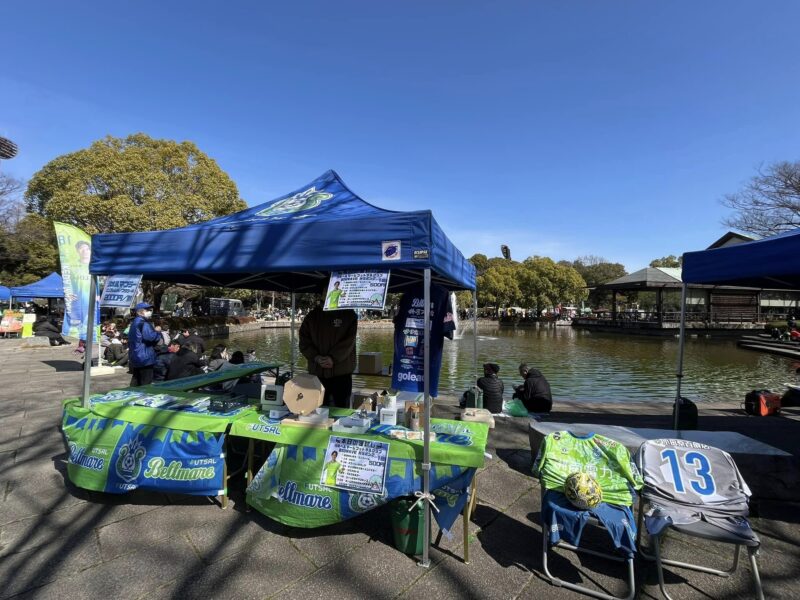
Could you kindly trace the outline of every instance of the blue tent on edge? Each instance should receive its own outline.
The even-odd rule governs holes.
[[[684,253],[683,258],[682,280],[686,283],[748,287],[766,289],[800,289],[800,265],[797,260],[800,255],[800,229],[758,240],[715,249]]]
[[[681,319],[678,363],[676,372],[677,384],[674,417],[674,428],[679,429],[679,414],[678,405],[682,404],[681,391],[685,337],[686,296],[688,284],[699,284],[717,286],[733,286],[766,289],[800,289],[800,268],[797,257],[800,252],[800,228],[785,233],[758,240],[720,248],[684,253],[682,264],[683,290],[681,304]]]
[[[21,300],[24,298],[63,298],[64,294],[62,277],[58,273],[54,272],[38,281],[25,286],[16,286],[10,288],[11,296],[16,300]]]
[[[9,287],[4,286],[0,286],[0,301],[4,302],[9,300],[11,296]]]
[[[330,271],[368,269],[391,270],[390,289],[400,291],[411,283],[421,281],[424,268],[432,269],[432,280],[454,290],[475,288],[475,269],[445,235],[430,211],[399,212],[377,208],[355,195],[332,169],[307,185],[278,199],[217,219],[172,230],[93,235],[90,273],[99,275],[142,273],[144,278],[178,283],[298,292],[321,291]]]

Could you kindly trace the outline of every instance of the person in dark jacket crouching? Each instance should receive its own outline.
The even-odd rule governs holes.
[[[477,380],[477,387],[481,389],[483,393],[483,407],[494,414],[502,413],[503,407],[503,401],[504,383],[498,378],[499,366],[494,363],[485,363],[483,366],[485,375]]]
[[[141,386],[150,384],[153,380],[153,374],[156,357],[155,347],[163,340],[160,332],[149,323],[153,313],[151,304],[144,302],[139,302],[134,309],[136,315],[129,327],[128,337],[130,370],[132,374],[131,386]]]
[[[521,400],[529,412],[540,413],[549,413],[552,408],[552,396],[549,383],[539,370],[531,368],[523,362],[519,367],[519,373],[525,379],[523,384],[515,387],[515,391],[513,398]]]

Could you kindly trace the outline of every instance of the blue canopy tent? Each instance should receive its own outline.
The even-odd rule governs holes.
[[[9,301],[11,297],[10,290],[8,287],[4,286],[0,286],[0,302],[7,302]]]
[[[382,209],[368,203],[351,191],[334,171],[328,171],[314,181],[278,199],[220,218],[171,230],[115,234],[93,235],[90,269],[92,285],[90,296],[95,295],[96,276],[120,273],[143,273],[143,278],[178,283],[291,292],[293,310],[295,292],[322,292],[332,270],[391,270],[390,291],[401,291],[418,282],[425,283],[425,330],[430,332],[430,284],[435,282],[451,290],[475,290],[475,269],[445,235],[430,211],[399,212]],[[429,382],[426,375],[424,384],[425,412],[425,438],[423,462],[423,494],[430,500],[429,474],[430,464],[429,448],[430,406]],[[426,502],[423,564],[429,564],[429,537],[430,507]],[[89,401],[89,368],[84,373],[84,405]],[[429,344],[424,345],[424,368],[427,376],[430,367]],[[294,363],[294,320],[292,326],[292,367]],[[92,302],[88,320],[94,319]],[[89,344],[87,366],[92,362]]]
[[[678,406],[681,402],[681,382],[683,375],[683,359],[684,355],[686,298],[688,284],[698,284],[714,286],[732,286],[763,289],[800,289],[800,265],[797,258],[800,253],[800,228],[789,232],[762,239],[720,248],[684,253],[682,265],[682,291],[679,354],[677,372],[677,388],[674,427],[678,428]]]
[[[15,286],[10,288],[10,293],[12,298],[20,299],[25,298],[43,298],[47,299],[64,297],[63,282],[61,275],[54,272],[38,281],[25,286]]]

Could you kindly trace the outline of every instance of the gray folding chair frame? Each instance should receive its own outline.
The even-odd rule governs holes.
[[[650,535],[653,545],[653,554],[649,554],[642,545],[641,540],[643,526],[644,506],[650,502],[646,495],[646,483],[640,497],[637,521],[637,545],[641,558],[656,563],[657,572],[660,590],[667,600],[673,600],[665,588],[663,565],[674,566],[726,578],[735,573],[738,567],[741,546],[747,546],[756,593],[758,600],[764,600],[763,588],[757,563],[757,557],[759,553],[760,543],[736,543],[721,535],[719,538],[694,534],[687,528],[678,530],[673,526],[668,526],[658,536]],[[702,565],[663,558],[661,554],[661,540],[670,528],[678,533],[723,543],[735,545],[733,564],[729,569],[725,570],[716,569]],[[639,449],[637,461],[640,471],[644,477],[643,452]]]
[[[564,581],[552,575],[548,566],[549,534],[550,524],[545,524],[542,518],[541,528],[542,532],[542,562],[544,574],[550,583],[557,587],[562,587],[603,600],[633,600],[636,591],[635,584],[634,561],[633,556],[626,558],[616,555],[579,547],[560,541],[551,548],[560,547],[574,552],[587,554],[614,561],[627,563],[627,576],[628,594],[623,597],[611,595],[576,584]],[[597,519],[590,517],[589,524],[599,528],[605,529]],[[540,496],[543,500],[545,490],[540,481]]]

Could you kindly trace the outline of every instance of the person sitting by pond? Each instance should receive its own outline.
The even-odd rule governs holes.
[[[219,370],[227,363],[230,358],[226,347],[224,344],[218,344],[212,349],[208,364],[208,371],[210,372]]]
[[[192,332],[186,327],[177,337],[182,347],[188,344],[193,344],[196,348],[197,354],[201,355],[205,353],[205,345],[204,341],[197,333],[197,331]]]
[[[504,386],[503,381],[498,378],[499,365],[492,363],[485,363],[483,366],[485,375],[477,380],[477,387],[481,389],[483,393],[483,407],[494,414],[502,413],[503,407],[503,400]]]
[[[519,365],[519,373],[524,379],[523,385],[516,386],[513,398],[521,400],[529,412],[540,413],[549,413],[552,408],[552,396],[550,386],[547,380],[539,370],[531,368],[525,362]]]
[[[169,363],[166,379],[171,380],[187,377],[203,373],[202,363],[199,355],[197,345],[190,343],[184,343]]]
[[[70,343],[62,337],[60,329],[53,323],[49,320],[47,316],[41,315],[33,325],[34,336],[41,337],[47,337],[51,346],[69,345]]]

